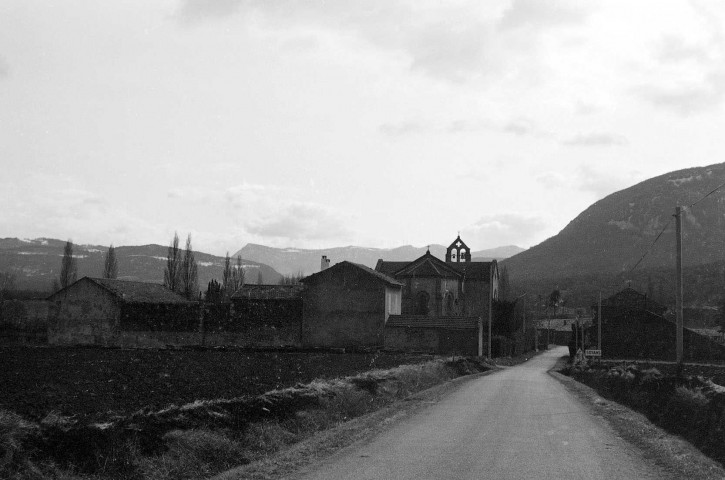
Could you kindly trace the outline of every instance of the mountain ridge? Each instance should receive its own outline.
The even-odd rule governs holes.
[[[319,271],[321,256],[326,255],[333,265],[344,260],[365,265],[374,269],[378,259],[382,259],[390,261],[411,261],[423,255],[429,249],[434,256],[444,259],[447,247],[439,244],[434,244],[424,247],[415,247],[411,245],[407,245],[391,248],[380,248],[355,246],[337,247],[322,249],[308,249],[289,247],[281,248],[273,247],[252,243],[248,243],[234,254],[260,262],[268,264],[284,275],[292,275],[300,273],[308,275]],[[471,252],[473,261],[489,261],[493,259],[500,260],[524,250],[520,247],[510,245]]]
[[[701,167],[693,167],[671,172],[648,179],[609,195],[589,206],[556,235],[529,249],[502,261],[502,265],[507,266],[512,281],[518,279],[552,278],[600,273],[625,273],[634,268],[673,266],[675,261],[675,241],[673,216],[676,205],[695,205],[683,214],[683,265],[698,265],[725,260],[722,235],[725,230],[725,190],[715,190],[725,182],[725,163]]]
[[[30,290],[49,291],[54,278],[58,277],[66,241],[49,238],[30,239],[0,238],[0,271],[14,271],[18,273],[17,288]],[[119,278],[123,279],[162,283],[168,247],[156,244],[148,244],[137,246],[116,246],[115,250],[119,268]],[[84,276],[101,277],[103,270],[103,263],[108,247],[88,244],[74,244],[74,254],[78,268],[78,279]],[[193,251],[198,265],[198,281],[200,290],[205,291],[208,282],[212,279],[221,280],[224,264],[224,258],[198,251]],[[281,278],[280,274],[268,265],[246,259],[242,260],[247,282],[256,282],[260,272],[265,283],[278,283]]]

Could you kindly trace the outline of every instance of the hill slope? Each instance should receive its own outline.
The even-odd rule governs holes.
[[[18,274],[18,289],[49,291],[53,279],[59,276],[65,241],[44,238],[31,240],[22,240],[14,238],[0,239],[0,271],[15,270]],[[141,246],[120,246],[115,248],[119,269],[119,278],[161,283],[163,279],[163,275],[168,247],[153,244]],[[101,276],[107,247],[90,245],[74,245],[74,256],[77,260],[78,278],[85,276]],[[205,291],[208,282],[212,279],[221,280],[225,258],[195,251],[195,258],[198,264],[199,289]],[[256,282],[260,271],[265,283],[277,283],[282,276],[268,265],[248,260],[243,260],[243,266],[248,282]]]
[[[409,245],[390,249],[371,248],[350,246],[325,249],[274,248],[256,244],[248,244],[234,254],[250,259],[267,264],[283,274],[295,274],[299,272],[310,274],[319,272],[321,256],[326,255],[333,264],[346,260],[352,262],[358,263],[374,268],[378,259],[384,259],[390,261],[400,261],[413,260],[425,254],[428,247],[414,247]],[[522,251],[522,247],[506,246],[487,250],[472,252],[472,257],[476,260],[502,259]],[[441,259],[445,257],[446,246],[435,244],[430,246],[431,253]]]
[[[502,262],[508,269],[512,280],[524,280],[629,272],[648,249],[667,224],[667,229],[638,268],[665,267],[674,266],[675,256],[674,213],[676,205],[689,205],[701,199],[725,181],[725,163],[676,171],[650,179],[608,196],[589,207],[566,226],[559,234]],[[683,265],[696,265],[725,260],[725,187],[690,208],[683,217]]]

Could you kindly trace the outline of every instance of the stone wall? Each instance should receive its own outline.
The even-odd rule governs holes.
[[[5,343],[9,342],[30,343],[47,343],[48,313],[48,302],[44,299],[28,299],[26,300],[4,300],[0,306],[0,341]]]
[[[437,354],[451,354],[476,356],[478,352],[478,329],[457,329],[409,327],[392,327],[386,326],[385,331],[384,346],[385,350],[394,351],[417,352],[423,352]],[[484,331],[484,349],[485,351],[487,335]]]

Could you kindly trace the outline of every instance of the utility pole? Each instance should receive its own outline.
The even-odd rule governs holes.
[[[683,362],[683,294],[682,269],[682,207],[677,205],[675,214],[676,224],[676,360],[679,365]]]
[[[602,307],[601,290],[599,291],[598,312],[598,317],[597,315],[598,323],[598,348],[601,353],[602,345],[602,335],[601,331],[602,321],[602,313],[601,309]]]
[[[490,267],[489,282],[488,309],[488,346],[487,357],[490,361],[492,357],[491,350],[491,346],[492,342],[491,338],[492,330],[492,310],[493,294],[494,288],[493,290],[494,269]]]

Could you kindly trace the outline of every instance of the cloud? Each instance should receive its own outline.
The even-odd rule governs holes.
[[[0,57],[0,79],[9,76],[10,69],[8,64],[5,59],[1,56]]]
[[[387,123],[381,124],[378,128],[379,132],[387,136],[394,137],[406,136],[412,134],[423,133],[430,130],[429,127],[421,122],[411,120],[409,121],[405,121],[398,123]]]
[[[628,144],[627,139],[623,136],[615,134],[603,133],[592,133],[588,134],[579,134],[562,141],[561,144],[568,146],[599,147],[622,146]]]
[[[633,185],[637,180],[641,178],[641,173],[635,170],[625,172],[605,170],[607,171],[598,171],[587,165],[581,165],[576,173],[575,185],[579,190],[593,193],[598,199]]]
[[[662,63],[676,63],[688,61],[693,61],[705,63],[709,60],[708,50],[704,47],[687,44],[684,39],[680,37],[667,35],[660,42],[657,49],[656,58]]]
[[[687,83],[670,87],[656,86],[639,86],[634,89],[635,94],[656,107],[668,110],[683,116],[687,116],[719,108],[725,98],[725,72],[710,72],[704,76],[702,80],[696,83]]]
[[[532,121],[524,118],[520,118],[512,120],[506,124],[502,127],[502,131],[506,133],[510,133],[519,136],[524,136],[539,133]]]
[[[527,245],[547,228],[547,223],[539,217],[515,213],[504,213],[484,216],[472,225],[462,231],[466,238],[475,239],[469,243],[478,245],[497,246],[514,244],[519,245]]]
[[[463,118],[437,124],[429,121],[409,120],[396,123],[383,123],[378,128],[379,132],[385,135],[393,137],[427,133],[454,134],[474,133],[484,131],[492,131],[521,136],[548,136],[548,132],[540,131],[532,120],[525,118],[516,118],[504,123],[498,123],[494,121],[480,118]]]
[[[433,25],[429,25],[415,33],[407,45],[408,51],[412,57],[411,69],[420,71],[431,76],[445,79],[457,83],[469,80],[473,77],[485,73],[487,60],[486,49],[488,27],[481,22],[473,22],[458,25],[444,22]]]
[[[252,234],[267,238],[286,239],[291,241],[308,240],[341,239],[350,237],[350,232],[344,226],[343,219],[333,211],[320,205],[309,203],[296,203],[285,207],[280,211],[268,218],[260,219],[246,224],[246,230]]]
[[[617,191],[630,186],[642,177],[642,173],[636,170],[623,171],[617,170],[612,171],[608,170],[600,171],[588,165],[582,165],[571,171],[549,171],[543,172],[536,177],[537,181],[550,191],[571,191],[576,190],[591,193],[598,199]]]
[[[180,5],[176,15],[178,20],[184,24],[196,24],[208,19],[219,19],[227,17],[237,12],[242,4],[242,0],[183,0]]]
[[[513,0],[509,9],[505,11],[499,24],[499,28],[505,30],[516,29],[525,27],[532,28],[544,28],[583,23],[589,14],[576,2],[555,1],[525,0]]]

